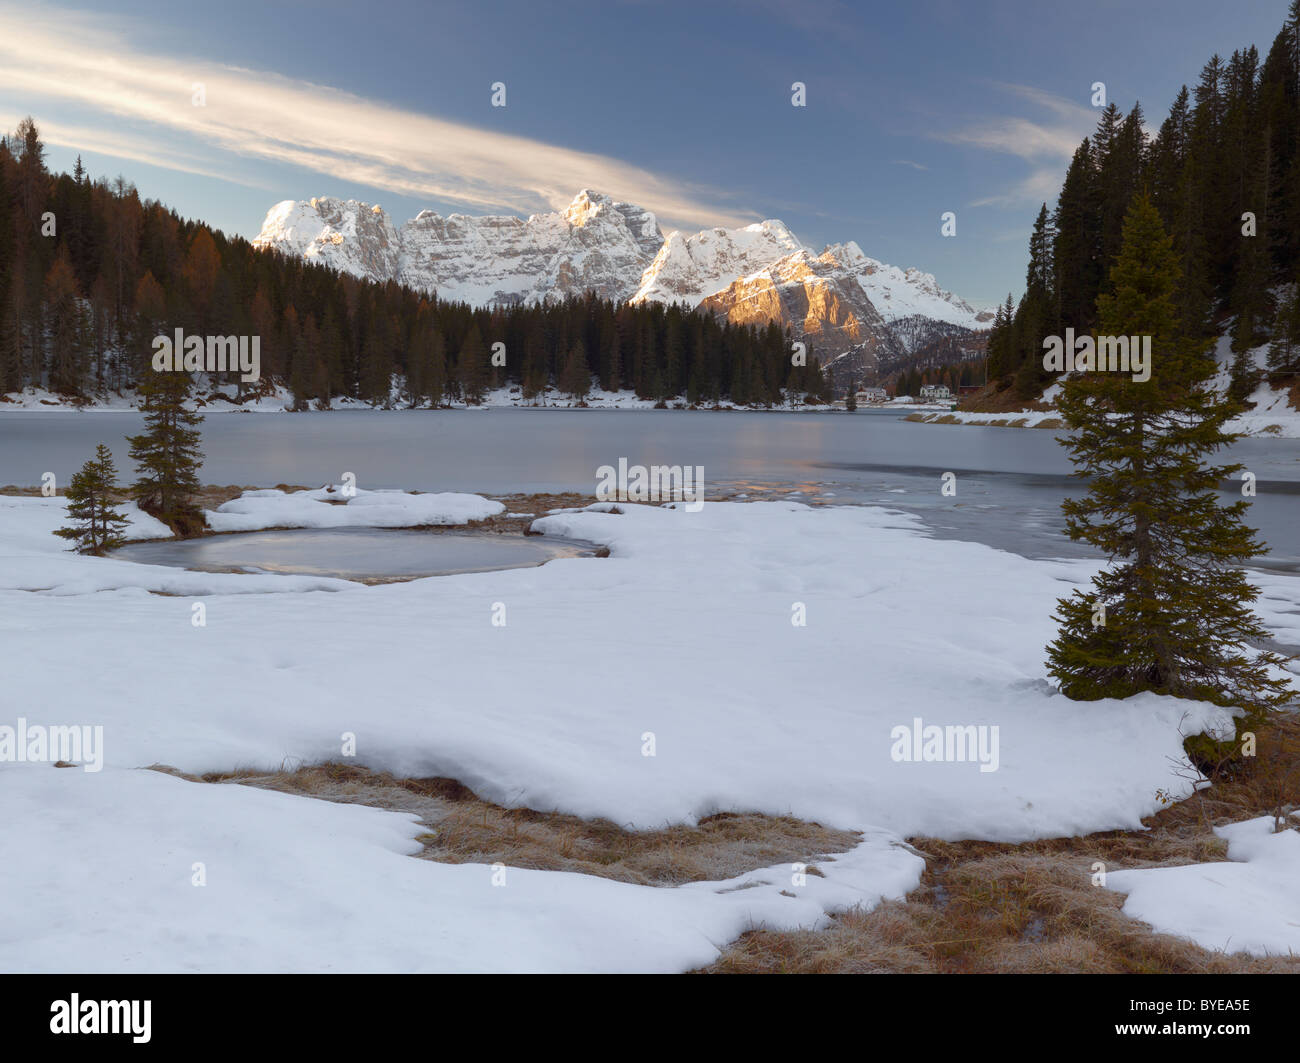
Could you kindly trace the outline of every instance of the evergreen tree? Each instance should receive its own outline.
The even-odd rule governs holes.
[[[128,522],[124,514],[113,508],[111,497],[115,489],[117,473],[111,451],[101,442],[95,453],[72,478],[66,491],[68,517],[75,523],[55,530],[54,534],[72,541],[79,552],[100,555],[123,544],[125,540],[122,534]]]
[[[1258,385],[1261,375],[1256,365],[1252,351],[1257,344],[1254,307],[1248,304],[1240,313],[1233,328],[1230,346],[1234,356],[1231,365],[1228,398],[1243,410],[1248,397]]]
[[[1235,406],[1218,400],[1208,384],[1215,368],[1201,344],[1180,334],[1174,297],[1178,279],[1177,255],[1149,198],[1137,197],[1124,222],[1122,248],[1110,274],[1111,290],[1098,300],[1099,331],[1107,335],[1152,336],[1151,378],[1135,382],[1129,373],[1082,372],[1067,379],[1058,406],[1074,434],[1065,440],[1079,475],[1089,479],[1088,497],[1063,503],[1069,537],[1095,545],[1112,562],[1087,591],[1059,601],[1060,635],[1048,648],[1048,668],[1068,697],[1080,700],[1120,698],[1147,691],[1244,708],[1256,715],[1287,700],[1286,684],[1269,676],[1273,655],[1251,656],[1241,645],[1267,636],[1249,605],[1258,596],[1238,564],[1266,550],[1242,521],[1247,501],[1219,505],[1217,487],[1241,466],[1206,464],[1207,457],[1237,438],[1223,429]]]
[[[446,369],[445,346],[441,332],[433,328],[426,338],[423,350],[423,394],[427,395],[430,406],[437,408],[443,404],[446,385]]]
[[[857,409],[857,402],[856,398],[857,384],[856,380],[851,378],[849,382],[848,389],[846,394],[845,407],[847,412],[855,412]]]
[[[46,317],[49,331],[49,381],[51,389],[65,394],[78,395],[84,382],[89,340],[89,322],[67,251],[56,259],[45,280]]]
[[[183,537],[202,530],[203,519],[193,499],[200,485],[196,474],[202,463],[199,432],[196,427],[204,419],[184,406],[190,394],[191,380],[186,372],[151,372],[142,380],[140,392],[146,430],[139,435],[128,437],[131,458],[138,464],[138,477],[131,491],[141,508],[161,520]]]
[[[1054,217],[1054,259],[1057,282],[1057,319],[1081,332],[1091,327],[1101,273],[1100,250],[1100,216],[1097,185],[1091,142],[1086,137],[1074,154],[1063,183]]]
[[[584,401],[590,390],[591,376],[583,343],[579,340],[570,350],[562,375],[561,391],[578,401]]]
[[[1300,371],[1300,285],[1292,285],[1287,295],[1279,304],[1272,331],[1272,337],[1268,357],[1269,373],[1279,377],[1288,377]]]
[[[457,364],[458,380],[463,400],[468,404],[475,405],[481,404],[486,384],[488,353],[483,343],[477,324],[471,326],[469,332],[461,346]]]

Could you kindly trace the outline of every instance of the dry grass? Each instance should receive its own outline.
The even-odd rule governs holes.
[[[1300,973],[1300,956],[1259,958],[1213,953],[1183,939],[1157,933],[1121,914],[1125,895],[1092,885],[1092,865],[1099,860],[1110,870],[1191,864],[1225,859],[1226,846],[1211,827],[1300,807],[1300,717],[1279,716],[1259,731],[1259,755],[1242,771],[1144,821],[1147,832],[1114,832],[1014,845],[915,838],[909,840],[928,860],[921,887],[905,900],[837,916],[828,930],[815,932],[750,932],[734,943],[708,971],[720,973],[798,972],[1057,973]]]
[[[631,831],[607,820],[586,820],[566,814],[506,807],[483,800],[455,780],[443,778],[402,778],[352,765],[334,763],[273,772],[244,771],[183,777],[195,782],[244,784],[338,802],[363,804],[416,814],[429,830],[419,839],[425,847],[418,857],[448,863],[502,863],[519,868],[572,871],[641,885],[672,886],[688,882],[725,879],[759,868],[798,861],[812,865],[827,854],[846,851],[857,844],[861,835],[791,818],[745,813],[720,813],[703,819],[698,826],[673,826],[651,831]],[[181,776],[173,769],[155,765],[155,769]]]
[[[1052,406],[1039,400],[1027,400],[1017,394],[1014,388],[997,389],[995,385],[988,385],[974,394],[964,396],[959,400],[958,409],[970,412],[1001,413],[1012,412],[1048,412]]]
[[[915,412],[908,415],[904,420],[933,424],[980,426],[989,427],[1024,428],[1059,430],[1064,427],[1064,421],[1059,418],[1046,418],[1031,424],[1027,418],[999,419],[962,419],[950,413],[940,414],[930,414]]]
[[[1216,954],[1177,937],[1157,933],[1121,914],[1124,895],[1092,885],[1093,864],[1100,860],[1109,871],[1224,860],[1227,848],[1211,827],[1300,807],[1300,717],[1280,716],[1259,731],[1259,755],[1246,768],[1145,821],[1147,832],[1112,832],[1019,844],[909,838],[928,863],[920,887],[904,900],[840,914],[825,931],[749,932],[732,944],[706,973],[1152,973],[1300,973],[1300,959]],[[502,863],[516,867],[572,871],[654,887],[724,879],[761,867],[795,861],[809,863],[854,846],[859,835],[785,817],[727,813],[708,817],[697,826],[635,832],[606,821],[497,805],[481,799],[454,779],[403,779],[351,765],[327,764],[291,770],[184,776],[198,782],[251,785],[318,798],[413,812],[427,828],[419,858],[452,863]]]

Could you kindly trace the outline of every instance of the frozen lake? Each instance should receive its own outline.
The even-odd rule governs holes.
[[[726,493],[847,503],[885,504],[921,514],[937,537],[978,541],[1033,557],[1088,556],[1089,549],[1061,535],[1060,500],[1080,490],[1054,431],[931,425],[907,422],[896,411],[809,413],[490,409],[484,410],[210,415],[202,425],[206,461],[200,477],[206,483],[269,487],[282,483],[319,486],[355,472],[359,486],[487,493],[594,491],[599,466],[619,463],[703,466],[707,498]],[[112,448],[125,478],[131,471],[125,437],[140,430],[141,418],[135,413],[16,412],[0,414],[0,484],[39,485],[43,471],[53,471],[62,486],[101,440]],[[1243,439],[1232,454],[1257,475],[1257,493],[1249,517],[1273,549],[1266,566],[1300,571],[1300,440],[1269,438]],[[956,474],[957,496],[944,498],[939,491],[943,472]]]
[[[327,576],[349,579],[406,579],[537,565],[557,557],[580,555],[581,546],[538,537],[511,536],[488,533],[439,533],[423,531],[350,528],[277,530],[216,536],[191,540],[130,543],[114,552],[113,556],[136,562],[205,571],[242,571]]]

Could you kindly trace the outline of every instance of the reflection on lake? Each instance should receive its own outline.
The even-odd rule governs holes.
[[[1061,499],[1083,491],[1053,430],[931,425],[905,421],[893,410],[829,413],[495,409],[483,411],[345,411],[298,414],[217,414],[203,423],[203,483],[269,487],[282,483],[317,487],[355,472],[360,486],[494,494],[576,491],[591,496],[600,466],[619,463],[704,466],[706,500],[726,494],[885,505],[918,513],[936,536],[977,541],[1030,556],[1093,556],[1090,548],[1062,536]],[[0,412],[0,484],[36,485],[50,469],[63,485],[102,441],[110,446],[125,479],[133,474],[124,436],[142,430],[137,413]],[[1240,441],[1230,453],[1258,478],[1247,519],[1274,551],[1262,564],[1300,568],[1300,440],[1258,436]],[[955,473],[957,496],[940,495],[941,476]],[[1238,486],[1223,493],[1225,503],[1241,496]]]

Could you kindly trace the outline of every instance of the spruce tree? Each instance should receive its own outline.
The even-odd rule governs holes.
[[[565,363],[562,377],[561,390],[579,402],[584,400],[590,390],[591,376],[583,343],[579,340],[571,349]]]
[[[193,498],[199,488],[197,473],[202,463],[199,431],[195,428],[204,418],[184,408],[192,387],[188,373],[148,371],[140,386],[140,408],[145,420],[145,432],[128,438],[131,458],[137,462],[138,477],[131,491],[141,508],[164,522],[181,535],[194,534],[202,529],[203,519]]]
[[[126,516],[114,508],[110,497],[115,489],[117,473],[111,451],[101,442],[95,453],[72,478],[66,491],[68,516],[73,524],[55,530],[53,534],[73,541],[78,552],[100,555],[123,544],[125,540],[122,534],[128,522]]]
[[[435,329],[427,336],[423,353],[423,365],[421,376],[423,383],[423,392],[428,395],[430,406],[437,408],[443,403],[446,384],[445,346],[441,333]]]
[[[1289,292],[1279,304],[1274,321],[1268,359],[1269,374],[1284,378],[1300,371],[1300,285],[1292,285]]]
[[[477,405],[482,403],[486,383],[488,354],[477,325],[472,325],[459,351],[457,366],[458,379],[462,397],[467,404]]]
[[[1252,351],[1256,344],[1256,320],[1254,306],[1248,304],[1242,309],[1233,328],[1230,345],[1233,356],[1230,369],[1230,380],[1227,397],[1241,409],[1246,409],[1246,400],[1259,384],[1261,374],[1257,367]]]
[[[1151,379],[1143,383],[1119,372],[1081,372],[1068,378],[1058,405],[1074,435],[1063,440],[1080,475],[1090,481],[1087,498],[1065,500],[1066,534],[1096,546],[1111,562],[1090,587],[1058,602],[1059,637],[1048,647],[1048,668],[1068,697],[1080,700],[1120,698],[1147,691],[1244,708],[1251,719],[1288,699],[1286,683],[1269,675],[1268,666],[1279,660],[1271,654],[1252,655],[1242,644],[1267,636],[1249,605],[1258,596],[1239,564],[1266,551],[1243,521],[1246,500],[1220,505],[1216,488],[1241,466],[1208,464],[1205,459],[1238,437],[1223,429],[1235,407],[1217,398],[1210,383],[1216,367],[1201,342],[1180,333],[1175,295],[1179,277],[1176,252],[1146,194],[1136,198],[1124,221],[1121,250],[1109,273],[1111,290],[1098,299],[1099,332],[1104,335],[1152,337]]]
[[[857,386],[856,380],[850,379],[846,396],[845,407],[846,411],[851,412],[855,412],[857,408],[856,394]]]

